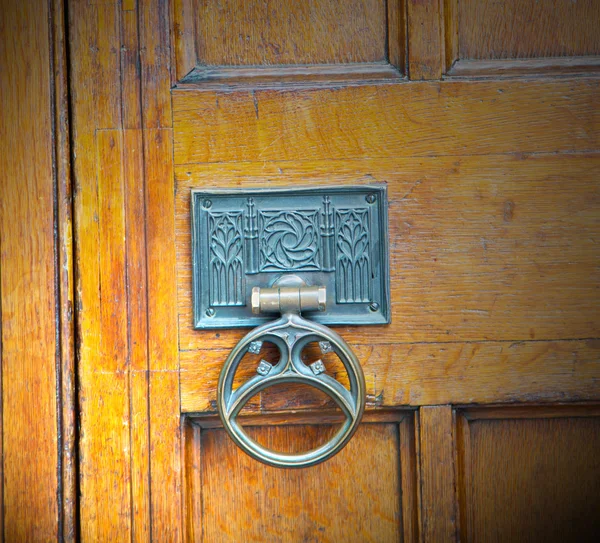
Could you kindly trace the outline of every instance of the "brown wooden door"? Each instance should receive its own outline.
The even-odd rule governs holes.
[[[21,150],[17,162],[3,157],[2,216],[2,341],[4,536],[7,541],[69,539],[87,541],[596,541],[600,530],[600,420],[599,100],[600,6],[597,1],[356,0],[264,1],[224,0],[75,0],[45,4],[34,19],[14,6],[4,12],[3,27],[28,30],[1,54],[12,75],[3,85],[3,109],[2,140]],[[200,188],[346,185],[388,183],[393,322],[390,326],[338,328],[364,365],[368,404],[363,424],[344,451],[324,464],[302,470],[282,470],[262,465],[235,448],[216,417],[216,384],[221,366],[244,330],[198,331],[192,324],[190,190]],[[252,436],[271,447],[292,451],[307,448],[330,435],[333,405],[319,393],[293,386],[263,392],[245,411]],[[12,137],[20,125],[47,147],[28,161],[25,142]],[[12,212],[35,222],[31,235],[9,236]],[[26,90],[29,74],[42,83],[41,103],[25,91],[8,93],[16,81]],[[18,449],[32,432],[37,445],[25,459],[32,470],[19,470]],[[24,337],[16,331],[41,313],[36,335]],[[19,51],[38,55],[31,71],[19,68]],[[14,423],[19,412],[36,421],[35,432]],[[43,371],[33,390],[18,387],[33,372]],[[29,110],[41,115],[37,126],[23,125]],[[14,190],[20,173],[28,180],[23,193]],[[19,370],[19,356],[40,352]],[[13,167],[32,164],[47,177]],[[37,202],[19,197],[40,190]],[[23,266],[37,271],[24,282]],[[330,373],[340,369],[326,358]],[[35,523],[22,511],[35,511]]]

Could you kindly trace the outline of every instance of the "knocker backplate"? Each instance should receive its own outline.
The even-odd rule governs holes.
[[[250,305],[250,294],[253,287],[269,287],[282,275],[293,274],[302,278],[308,285],[327,286],[327,310],[323,312],[305,312],[307,318],[326,325],[350,325],[385,324],[390,322],[389,262],[387,216],[387,193],[385,184],[372,185],[301,188],[234,190],[192,190],[192,238],[194,326],[199,329],[254,327],[273,319],[268,315],[253,316]]]

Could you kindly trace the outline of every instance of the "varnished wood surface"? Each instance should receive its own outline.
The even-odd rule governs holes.
[[[399,83],[394,85],[345,87],[329,89],[225,93],[173,90],[173,114],[176,164],[195,163],[291,160],[295,161],[364,158],[392,158],[409,156],[470,155],[580,151],[598,149],[599,104],[598,79],[591,78],[572,81],[558,80],[422,83]]]
[[[422,407],[419,411],[420,441],[420,474],[422,509],[422,540],[426,543],[449,542],[457,540],[457,508],[455,491],[454,468],[454,435],[452,408],[448,405]]]
[[[408,71],[410,80],[425,80],[440,79],[443,69],[444,56],[443,19],[443,0],[407,0],[407,31],[409,47],[408,52]]]
[[[65,0],[52,0],[53,71],[54,125],[55,166],[56,186],[55,192],[56,248],[55,262],[57,266],[58,304],[58,313],[60,353],[60,366],[59,405],[58,425],[60,436],[60,479],[57,499],[59,510],[59,538],[68,543],[76,541],[79,532],[78,517],[78,496],[77,407],[75,344],[75,287],[73,257],[73,190],[71,163],[67,50],[66,7]]]
[[[195,2],[196,50],[199,63],[205,65],[276,65],[372,62],[385,60],[386,46],[386,2],[379,0],[307,0],[303,2],[272,0],[260,2],[247,2],[243,0],[226,0],[221,2]]]
[[[488,78],[492,79],[522,77],[579,75],[596,74],[600,73],[600,56],[596,55],[589,56],[540,58],[534,59],[512,59],[506,60],[502,59],[484,60],[461,60],[453,64],[447,73],[447,78],[479,79]]]
[[[453,343],[437,344],[410,344],[379,346],[352,346],[365,371],[368,408],[408,405],[418,406],[450,402],[462,404],[470,403],[580,401],[597,399],[600,392],[597,376],[600,347],[597,340],[586,341]],[[214,411],[219,372],[229,352],[224,350],[181,352],[181,408],[185,412]],[[262,393],[252,405],[253,410],[264,411],[286,407],[273,401],[282,391]],[[314,396],[301,396],[294,408],[320,408],[329,404],[323,404]],[[254,374],[256,368],[248,367],[245,372],[240,372],[240,378]],[[299,392],[290,386],[288,392]]]
[[[71,3],[69,11],[74,170],[77,192],[75,201],[79,377],[79,405],[81,412],[80,464],[81,518],[81,540],[90,541],[130,539],[134,541],[177,541],[182,539],[181,521],[180,416],[178,388],[177,324],[175,306],[164,302],[174,297],[174,233],[171,118],[170,103],[171,69],[169,4],[150,0],[111,5]]]
[[[280,540],[287,534],[322,540],[453,540],[466,506],[454,494],[456,441],[451,403],[550,403],[598,400],[598,271],[597,261],[598,81],[593,77],[379,84],[339,82],[329,88],[303,86],[260,89],[208,88],[199,82],[172,87],[213,46],[215,58],[233,58],[219,16],[206,18],[210,33],[196,33],[193,1],[142,0],[113,5],[72,3],[69,9],[76,195],[77,300],[80,368],[82,540],[156,541],[241,539]],[[191,329],[189,189],[201,187],[350,184],[378,181],[389,183],[394,322],[390,327],[339,330],[356,349],[366,371],[369,408],[424,406],[409,431],[388,418],[367,424],[339,457],[311,471],[282,472],[256,464],[237,450],[221,429],[199,428],[181,413],[215,414],[215,383],[224,358],[244,331],[197,332]],[[411,2],[410,11],[388,2],[388,53],[403,64],[402,36],[406,35],[413,75],[438,78],[459,43],[448,38],[447,2]],[[258,437],[295,451],[320,431],[315,418],[332,407],[318,396],[291,389],[285,397],[266,390],[248,409]],[[276,410],[281,424],[291,409],[303,423],[271,428],[267,414]],[[273,36],[277,46],[282,29],[254,26],[252,36]],[[329,63],[330,50],[318,50],[306,39],[306,50]],[[272,4],[244,3],[244,13]],[[257,47],[234,65],[250,64]],[[286,3],[298,12],[314,3]],[[218,10],[218,6],[198,3],[196,8]],[[274,62],[278,51],[272,50],[264,63]],[[198,49],[198,37],[213,41]],[[491,446],[486,433],[479,450]],[[358,489],[366,500],[351,501]],[[584,441],[587,428],[572,438]]]
[[[251,163],[224,165],[185,165],[176,167],[177,197],[177,226],[180,347],[184,350],[231,347],[246,331],[240,330],[194,331],[192,327],[189,189],[196,187],[239,187],[284,185],[289,182],[300,185],[351,184],[384,181],[388,183],[392,297],[393,307],[392,325],[383,327],[337,328],[354,346],[406,342],[514,341],[591,338],[598,337],[598,276],[596,240],[598,233],[596,201],[598,197],[597,173],[600,163],[597,154],[468,157],[290,163]]]
[[[396,424],[362,424],[347,446],[337,455],[326,463],[303,470],[281,470],[258,463],[239,450],[222,430],[201,430],[201,437],[195,446],[199,448],[196,470],[196,489],[201,481],[203,541],[366,541],[381,542],[402,540],[401,474],[399,429]],[[296,450],[313,446],[328,433],[328,426],[313,425],[252,428],[248,430],[255,439],[263,439],[268,446],[282,450],[286,448]]]
[[[458,12],[459,57],[466,59],[498,59],[598,55],[600,51],[600,9],[596,0],[581,0],[574,2],[567,0],[545,0],[534,2],[526,0],[506,0],[502,2],[475,0],[460,0]]]
[[[499,412],[494,419],[459,420],[459,466],[461,466],[459,490],[462,494],[461,538],[466,541],[515,542],[595,542],[600,528],[600,461],[597,453],[600,446],[600,419],[596,416],[578,416],[574,411],[561,418],[512,418],[510,410],[504,410],[504,419]]]
[[[69,274],[67,253],[69,240],[65,200],[57,201],[58,196],[68,199],[68,173],[65,169],[65,124],[59,116],[65,112],[61,83],[60,49],[64,35],[49,17],[61,14],[61,6],[50,2],[17,2],[3,1],[0,11],[0,64],[2,68],[0,87],[0,253],[1,331],[2,437],[0,511],[0,541],[48,541],[72,538],[74,504],[62,501],[73,499],[71,478],[67,482],[66,495],[61,480],[64,475],[72,477],[72,427],[67,419],[66,441],[62,441],[63,394],[72,384],[61,380],[69,377],[72,360],[63,360],[62,356],[70,356],[69,346],[61,346],[61,334],[68,336],[69,324],[67,320]],[[63,505],[72,508],[63,515]]]

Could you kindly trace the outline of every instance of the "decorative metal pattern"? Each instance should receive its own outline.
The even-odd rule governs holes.
[[[192,190],[192,241],[194,328],[209,329],[255,326],[266,322],[265,316],[253,314],[250,302],[253,286],[269,287],[284,274],[295,274],[308,285],[321,285],[328,288],[327,311],[310,313],[310,318],[320,323],[330,325],[385,324],[390,321],[389,273],[388,269],[387,192],[384,183],[355,186],[329,186],[305,188],[274,188],[234,190]]]
[[[331,208],[331,204],[330,197],[326,195],[323,199],[323,210],[321,213],[321,233],[322,255],[322,271],[335,271],[334,238],[335,230],[334,226],[333,215]]]
[[[245,222],[244,235],[246,251],[246,273],[250,274],[254,274],[258,273],[258,262],[259,256],[257,215],[253,198],[248,198],[246,205],[247,207],[247,211],[245,215]]]
[[[344,209],[336,211],[337,251],[336,280],[336,298],[338,303],[362,303],[371,301],[370,289],[371,281],[370,275],[369,234],[369,215],[368,208],[362,209]]]
[[[302,287],[298,287],[294,298],[297,302],[285,301],[286,308],[280,318],[254,329],[237,343],[227,358],[221,372],[217,388],[217,406],[224,428],[236,444],[245,452],[255,459],[272,466],[284,468],[303,468],[325,461],[343,448],[357,429],[364,411],[366,394],[364,375],[359,361],[347,343],[334,331],[322,325],[305,319],[299,314],[304,305],[302,301]],[[295,383],[313,387],[328,395],[346,417],[334,436],[327,442],[311,450],[292,454],[267,448],[250,437],[239,423],[238,416],[249,400],[265,389],[287,383]],[[262,359],[254,375],[234,389],[234,379],[240,363],[252,345],[264,340],[272,343],[279,351],[278,363],[272,364]],[[346,369],[349,389],[327,373],[325,365],[321,359],[307,365],[302,358],[302,354],[307,345],[316,339],[330,346]],[[276,294],[282,296],[277,286],[258,292],[259,301],[258,306],[263,307],[261,296],[265,295],[265,306],[271,308],[270,299]],[[314,300],[306,307],[314,309],[319,301]],[[280,299],[276,306],[283,305]]]
[[[318,210],[309,210],[307,211],[261,211],[259,215],[260,219],[260,271],[286,271],[319,270]]]
[[[242,257],[242,212],[230,212],[228,213],[210,213],[208,217],[210,237],[210,305],[219,306],[245,305],[244,296],[244,279]]]

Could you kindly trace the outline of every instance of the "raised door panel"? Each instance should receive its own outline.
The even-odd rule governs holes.
[[[461,532],[466,541],[513,542],[596,542],[600,527],[600,423],[598,409],[563,407],[564,408],[488,409],[458,411],[457,458],[461,518]]]
[[[414,457],[414,433],[413,414],[387,415],[387,422],[372,421],[362,425],[347,447],[328,462],[302,470],[283,470],[260,464],[239,450],[222,429],[218,428],[210,418],[188,417],[186,424],[186,529],[190,540],[220,541],[339,541],[343,540],[380,542],[413,540],[416,535],[417,490]],[[329,438],[333,427],[328,424],[307,424],[300,418],[288,417],[284,419],[255,419],[247,424],[248,433],[265,446],[288,452],[310,449]]]

